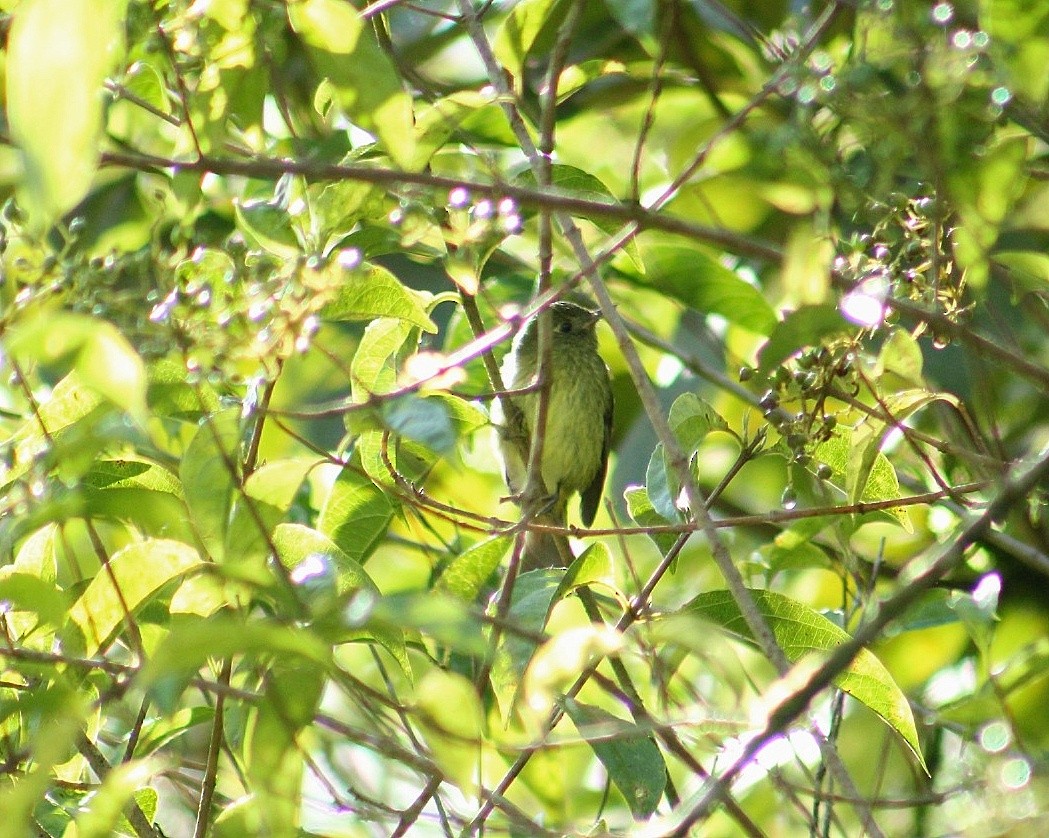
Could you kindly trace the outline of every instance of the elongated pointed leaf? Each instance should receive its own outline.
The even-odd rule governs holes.
[[[888,458],[879,450],[885,430],[865,422],[855,431],[848,429],[836,429],[835,434],[828,440],[819,444],[813,452],[817,460],[831,467],[833,480],[844,487],[850,503],[896,500],[902,497],[896,472]],[[909,532],[911,525],[906,508],[900,508],[887,511]]]
[[[230,513],[235,481],[230,466],[239,460],[235,455],[239,441],[239,410],[228,410],[206,417],[187,449],[180,466],[180,474],[193,525],[202,541],[213,557],[220,560],[224,557],[225,537],[229,527]]]
[[[684,393],[675,400],[671,407],[669,415],[669,423],[679,443],[686,453],[694,453],[710,431],[727,429],[727,423],[708,403],[694,393]]]
[[[473,545],[448,563],[436,584],[437,589],[454,595],[468,602],[474,601],[482,589],[485,582],[497,568],[512,544],[512,538],[505,536],[497,536]]]
[[[850,639],[848,634],[821,614],[782,594],[767,590],[750,590],[751,595],[760,614],[764,617],[787,658],[793,663],[813,653],[823,655]],[[924,767],[924,763],[911,708],[905,695],[875,655],[865,648],[834,682],[838,687],[871,709],[899,734]],[[688,603],[683,610],[711,621],[749,642],[754,640],[730,591],[720,590],[701,594]]]
[[[564,13],[564,8],[568,5],[562,0],[525,0],[515,5],[500,27],[494,39],[493,48],[495,55],[507,68],[515,78],[520,78],[529,54],[536,45],[544,30],[552,31]]]
[[[162,587],[173,579],[187,574],[202,564],[201,558],[195,549],[181,542],[159,539],[154,539],[128,546],[110,557],[108,570],[100,570],[69,611],[69,619],[79,630],[84,640],[86,655],[91,656],[106,644],[124,620],[131,615]]]
[[[638,819],[647,818],[654,813],[665,789],[667,777],[665,761],[652,735],[598,707],[587,705],[573,699],[565,699],[563,703],[565,711],[606,769],[611,780],[624,796],[633,816]]]
[[[387,497],[371,480],[348,467],[342,471],[334,484],[320,513],[317,528],[355,561],[363,563],[375,548],[392,521],[395,507]]]
[[[542,569],[520,574],[515,584],[508,619],[525,631],[534,634],[542,631],[548,617],[563,576],[563,571]],[[503,634],[491,673],[492,684],[504,721],[508,720],[513,710],[516,698],[521,689],[523,675],[537,647],[536,643],[527,636],[513,634],[509,635]]]
[[[324,317],[333,320],[370,320],[380,317],[394,318],[412,323],[429,333],[436,333],[437,328],[427,313],[420,294],[407,288],[389,271],[381,266],[368,264],[350,273],[332,301],[321,310]]]
[[[645,269],[644,282],[704,314],[716,314],[757,334],[769,334],[777,323],[775,311],[758,288],[748,283],[718,261],[697,248],[677,245],[657,245],[643,249]]]
[[[573,197],[597,203],[618,204],[617,199],[605,184],[597,177],[579,168],[564,164],[551,165],[549,186],[544,188]],[[597,213],[590,215],[580,215],[611,236],[623,227],[623,221],[604,217]],[[636,241],[632,239],[624,246],[623,250],[639,273],[644,273],[645,269]],[[538,188],[538,183],[533,172],[529,169],[515,179],[516,184],[530,188]]]
[[[25,167],[22,197],[39,227],[44,228],[79,202],[87,193],[99,162],[103,84],[123,50],[123,18],[126,0],[25,0],[17,8],[9,35],[6,68],[7,111],[13,136],[21,150]]]
[[[353,122],[377,135],[396,163],[407,168],[414,163],[414,136],[411,98],[403,88],[393,65],[380,48],[370,26],[350,4],[331,0],[305,0],[287,6],[292,26],[305,42],[310,60],[319,76],[328,80],[339,106]]]
[[[13,354],[46,363],[69,364],[76,372],[80,382],[139,420],[145,417],[147,380],[144,362],[125,337],[109,322],[84,315],[62,312],[48,311],[24,318],[7,335],[7,349]]]
[[[479,747],[483,726],[484,712],[472,683],[460,674],[432,668],[419,684],[416,701],[420,716],[420,727],[430,751],[444,774],[464,791],[471,793],[477,788]]]
[[[283,521],[291,508],[309,472],[317,465],[318,461],[311,458],[292,458],[266,463],[251,474],[245,482],[243,495],[236,496],[224,551],[228,561],[243,562],[250,566],[254,558],[264,557],[269,546],[268,540],[273,528]]]
[[[333,566],[337,593],[342,594],[351,591],[364,591],[374,600],[378,599],[379,591],[374,582],[361,565],[322,533],[302,525],[285,523],[276,527],[272,539],[278,558],[284,566],[293,571],[308,561],[316,563],[330,562]],[[411,681],[412,673],[406,650],[403,632],[396,626],[379,625],[366,627],[348,634],[347,639],[375,640],[394,658],[407,678]],[[310,595],[309,576],[302,579],[301,596],[307,599]]]
[[[828,304],[822,304],[801,307],[785,316],[783,320],[775,325],[768,340],[759,352],[759,368],[767,373],[795,354],[808,347],[818,345],[823,338],[847,332],[856,328],[843,318],[837,306]]]
[[[663,526],[678,522],[678,516],[672,521],[665,518],[656,510],[649,497],[647,489],[642,487],[631,487],[624,492],[624,496],[630,516],[637,525],[642,527],[657,526]],[[673,533],[652,533],[648,535],[663,553],[667,552],[677,540],[678,536]]]

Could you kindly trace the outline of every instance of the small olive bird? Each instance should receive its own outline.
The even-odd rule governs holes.
[[[533,441],[540,399],[539,389],[510,397],[516,410],[504,406],[500,398],[492,408],[507,487],[523,509],[543,523],[565,526],[568,501],[575,492],[581,493],[580,516],[586,527],[594,521],[606,475],[612,425],[613,401],[609,370],[598,353],[595,326],[600,313],[568,301],[555,301],[549,308],[551,331],[551,353],[549,395],[540,469],[546,497],[525,498],[529,452]],[[539,314],[528,321],[515,338],[501,368],[504,384],[513,391],[535,385],[539,363]],[[526,541],[521,570],[566,565],[572,558],[566,538],[530,533]]]

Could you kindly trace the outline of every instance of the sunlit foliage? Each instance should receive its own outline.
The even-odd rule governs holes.
[[[422,0],[0,0],[3,93],[0,182],[0,835],[859,835],[1019,834],[1045,820],[1049,763],[1049,543],[1044,496],[1049,467],[1049,2],[880,0],[802,3],[731,0]],[[616,404],[609,479],[594,528],[570,527],[571,567],[519,572],[525,530],[542,525],[506,499],[488,416],[504,389],[497,365],[522,322],[564,296],[601,309],[600,349],[611,371]]]

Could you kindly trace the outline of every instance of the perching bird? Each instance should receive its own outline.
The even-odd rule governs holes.
[[[612,424],[613,400],[609,372],[597,349],[595,327],[599,314],[573,302],[557,301],[550,306],[551,341],[550,388],[540,472],[547,496],[538,498],[521,497],[526,488],[528,460],[540,399],[539,389],[511,397],[517,411],[505,409],[500,398],[492,409],[507,485],[514,497],[541,522],[564,526],[569,498],[576,492],[581,493],[580,516],[585,526],[594,522],[606,475]],[[539,315],[530,319],[516,337],[501,369],[504,383],[512,391],[535,385],[539,361]],[[563,565],[571,559],[566,539],[545,537],[533,532],[526,541],[522,570]]]

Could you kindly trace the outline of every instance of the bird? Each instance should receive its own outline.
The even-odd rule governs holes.
[[[495,402],[492,416],[507,487],[525,512],[541,522],[565,526],[569,501],[576,492],[580,493],[580,516],[584,526],[592,525],[601,497],[607,470],[612,430],[613,398],[609,370],[598,352],[596,324],[601,314],[574,302],[559,300],[549,306],[551,344],[549,397],[540,471],[545,497],[525,498],[529,453],[533,441],[540,400],[540,389],[502,397]],[[524,390],[535,384],[539,363],[539,313],[528,320],[516,336],[501,366],[501,376],[509,391]],[[565,565],[571,558],[566,538],[531,532],[525,542],[521,571]],[[502,402],[511,398],[512,409]]]

